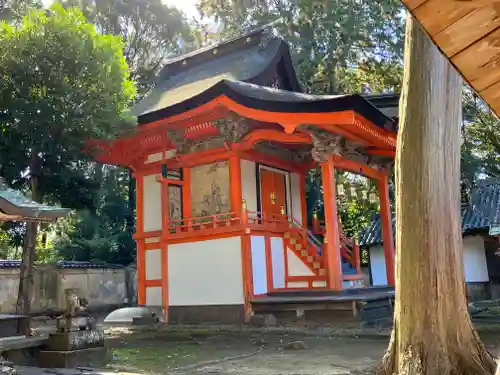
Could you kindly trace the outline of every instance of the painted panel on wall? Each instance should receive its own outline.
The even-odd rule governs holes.
[[[178,220],[182,219],[182,187],[175,185],[168,185],[169,207],[169,216],[170,220]]]
[[[146,290],[146,305],[149,306],[162,306],[162,288],[160,287],[147,287]]]
[[[302,209],[301,188],[301,184],[305,183],[301,178],[299,174],[295,173],[291,173],[290,176],[291,192],[291,196],[292,216],[296,221],[302,224]]]
[[[161,258],[161,249],[155,249],[153,250],[149,250],[145,251],[145,262],[146,266],[145,273],[146,280],[157,280],[161,279],[161,269],[162,265]]]
[[[254,294],[258,295],[267,293],[267,280],[266,265],[265,242],[265,236],[251,236],[251,248],[252,270],[253,278]]]
[[[231,212],[230,203],[230,191],[229,168],[228,161],[199,166],[191,168],[190,174],[191,184],[191,214],[193,217],[208,216],[222,213]]]
[[[143,177],[143,184],[144,194],[143,198],[144,206],[143,204],[144,214],[144,231],[154,231],[162,229],[162,216],[161,193],[161,187],[160,183],[156,181],[156,177],[160,175],[149,175]]]
[[[255,162],[246,160],[241,160],[241,171],[242,199],[245,199],[247,204],[247,209],[251,211],[257,211],[257,193],[256,170],[256,166]]]
[[[273,288],[285,288],[285,258],[283,238],[279,237],[272,237],[270,241],[271,243],[271,260],[272,264]]]
[[[385,258],[383,248],[381,245],[377,245],[370,248],[369,250],[370,264],[372,279],[372,285],[375,286],[384,285],[388,285],[387,280]]]
[[[463,253],[464,269],[466,282],[489,282],[489,277],[486,259],[486,256],[483,237],[479,236],[468,236],[463,239],[463,243],[464,255]]]
[[[313,276],[314,274],[302,261],[302,260],[298,258],[294,252],[287,247],[287,254],[288,276]]]
[[[229,305],[244,304],[241,249],[241,237],[235,237],[168,245],[168,271],[169,293],[169,305],[174,306]]]

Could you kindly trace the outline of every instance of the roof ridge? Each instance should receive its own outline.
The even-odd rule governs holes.
[[[157,76],[156,83],[165,79],[167,75],[174,74],[182,67],[187,66],[191,67],[208,61],[215,57],[219,57],[229,53],[231,53],[248,46],[257,45],[268,39],[282,39],[274,33],[274,26],[277,21],[261,26],[239,36],[227,39],[182,55],[171,59],[167,60]]]

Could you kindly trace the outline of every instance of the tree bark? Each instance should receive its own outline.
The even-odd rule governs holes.
[[[38,229],[38,223],[31,221],[26,224],[26,230],[23,243],[22,260],[20,271],[18,294],[16,305],[16,314],[28,314],[31,310],[31,302],[33,294],[33,284],[34,286],[33,271],[36,254],[36,244]],[[30,179],[31,199],[37,202],[41,202],[42,198],[39,186],[39,181],[41,165],[41,161],[35,149],[33,152],[30,168]]]
[[[394,326],[388,350],[382,361],[378,374],[437,374],[441,375],[458,374],[493,374],[495,369],[495,362],[483,346],[471,324],[466,297],[463,264],[460,207],[460,137],[462,81],[452,66],[433,44],[417,22],[409,15],[407,20],[406,33],[403,88],[400,101],[400,126],[396,159],[396,301]]]

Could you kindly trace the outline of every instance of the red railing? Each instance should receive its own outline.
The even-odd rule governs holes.
[[[357,240],[346,237],[340,225],[339,226],[339,235],[341,255],[355,268],[357,272],[360,272],[360,250],[358,245]],[[326,235],[326,228],[320,222],[316,214],[313,214],[312,225],[313,230],[311,231],[315,234],[322,235]]]
[[[253,211],[248,211],[242,210],[244,215],[246,211],[246,220],[247,226],[253,227],[255,229],[261,229],[283,231],[287,231],[287,221],[285,216],[281,214],[266,214],[261,212]]]
[[[231,212],[227,213],[224,213],[213,215],[179,219],[177,220],[171,220],[169,223],[169,237],[173,237],[186,236],[196,234],[207,234],[211,233],[222,232],[230,228],[234,229],[242,226],[242,218],[237,216],[235,212]]]

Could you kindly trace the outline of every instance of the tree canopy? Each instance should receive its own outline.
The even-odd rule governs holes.
[[[192,31],[183,13],[174,7],[168,6],[160,0],[63,0],[62,4],[66,7],[78,7],[101,34],[115,35],[123,40],[123,52],[130,69],[130,77],[137,82],[139,95],[144,94],[151,86],[157,73],[167,59],[192,49],[195,41]]]
[[[89,155],[86,143],[89,139],[108,139],[127,129],[131,123],[126,115],[126,108],[135,96],[135,85],[129,78],[129,71],[123,52],[123,42],[119,37],[99,34],[78,9],[65,10],[60,4],[54,4],[49,11],[33,10],[18,24],[3,21],[0,25],[0,127],[2,134],[0,141],[0,173],[9,182],[21,188],[28,188],[34,201],[62,202],[69,195],[67,190],[73,184],[90,180],[81,167]],[[18,312],[27,312],[31,301],[32,275],[38,226],[34,223],[27,223],[26,228],[17,308]],[[69,193],[76,194],[78,190]]]
[[[374,92],[386,90],[393,91],[398,89],[400,85],[403,37],[403,21],[401,3],[397,0],[367,1],[357,1],[339,0],[320,2],[313,0],[281,1],[261,0],[200,0],[199,8],[204,16],[211,17],[220,23],[219,36],[223,38],[239,35],[256,27],[273,22],[280,35],[289,43],[299,79],[305,91],[317,94],[331,94],[350,91],[361,92],[365,91]]]

